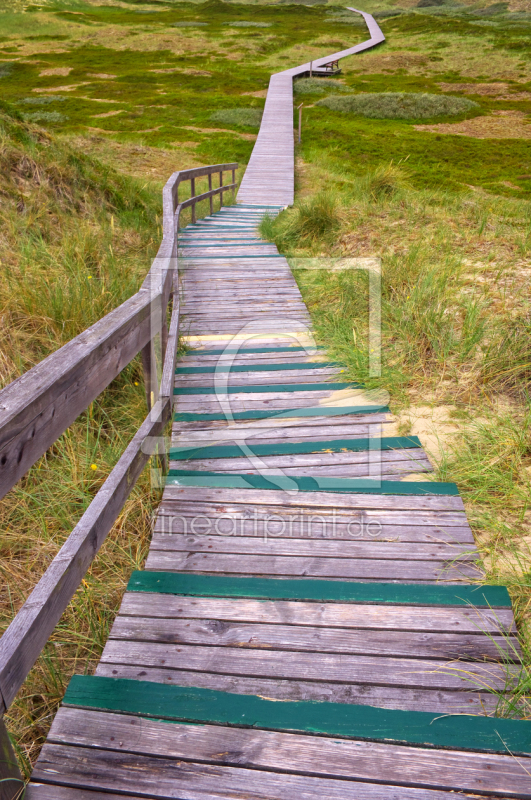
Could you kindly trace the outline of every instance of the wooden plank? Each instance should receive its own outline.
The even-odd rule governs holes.
[[[257,510],[249,517],[243,512],[232,514],[202,508],[194,509],[193,504],[191,509],[180,509],[178,514],[159,514],[154,527],[154,534],[166,535],[185,534],[217,536],[222,537],[239,536],[281,539],[287,536],[291,539],[332,540],[342,541],[363,540],[391,542],[466,544],[469,549],[475,550],[475,542],[469,526],[445,528],[434,525],[405,525],[383,524],[380,519],[365,519],[358,515],[340,517],[317,514],[300,515],[296,514],[278,515],[258,514]]]
[[[278,774],[269,771],[221,765],[208,765],[159,757],[151,758],[135,754],[50,744],[44,747],[34,772],[35,780],[52,780],[57,784],[110,791],[120,790],[130,795],[135,791],[152,798],[173,798],[201,800],[213,800],[225,798],[249,797],[249,786],[251,782],[253,800],[291,800],[295,797],[303,797],[309,800],[322,800],[323,796],[331,800],[389,800],[388,788],[374,784],[301,776],[289,773]],[[450,793],[418,789],[395,788],[392,794],[396,800],[450,800]]]
[[[473,716],[454,717],[422,712],[404,712],[372,707],[331,703],[319,704],[305,702],[279,703],[255,696],[232,694],[139,681],[75,675],[70,681],[64,700],[64,705],[136,714],[153,718],[181,721],[191,721],[317,734],[336,737],[415,744],[479,752],[509,753],[527,755],[531,752],[531,727],[527,721]],[[245,660],[254,655],[261,659],[266,653],[244,653]],[[397,659],[399,669],[404,669],[405,659]],[[419,666],[428,662],[413,662],[413,670]],[[308,677],[315,669],[310,666]],[[369,671],[364,677],[373,677]]]
[[[145,800],[138,795],[120,793],[120,794],[96,791],[75,787],[59,786],[55,784],[46,784],[36,781],[32,782],[27,785],[24,796],[25,800]]]
[[[512,610],[501,608],[494,610],[483,608],[461,607],[406,606],[383,604],[351,604],[274,600],[259,600],[248,598],[236,598],[189,596],[175,596],[152,593],[125,592],[119,612],[120,616],[140,617],[146,615],[153,619],[187,619],[244,622],[320,627],[326,629],[388,631],[410,631],[425,633],[491,634],[495,635],[517,633]]]
[[[395,450],[405,450],[411,458],[417,449],[421,450],[421,443],[418,437],[414,436],[405,437],[394,436],[386,437],[358,438],[354,439],[338,438],[316,442],[281,443],[277,444],[259,443],[253,446],[253,454],[259,456],[284,456],[298,454],[316,454],[323,455],[329,453],[339,455],[348,451],[355,453],[363,452],[364,455],[377,450],[382,453],[382,458],[401,455]],[[182,459],[223,458],[231,459],[242,457],[241,447],[224,445],[222,446],[208,445],[193,449],[180,447],[170,449],[170,458],[174,460]],[[385,451],[394,451],[386,454]]]
[[[145,438],[161,435],[172,411],[169,399],[156,404],[125,450],[121,457],[72,532],[0,640],[0,695],[6,707],[11,703],[79,585],[95,555],[101,546],[149,458],[142,448]]]
[[[140,351],[158,330],[156,320],[151,313],[158,297],[152,298],[149,292],[141,291],[16,380],[0,391],[0,409],[3,413],[0,428],[0,497],[6,494],[36,461]]]
[[[217,673],[209,670],[197,672],[161,667],[142,667],[125,664],[100,664],[96,671],[96,676],[137,680],[194,688],[200,688],[239,694],[251,695],[283,701],[304,701],[368,706],[393,710],[430,712],[444,715],[455,714],[470,714],[495,716],[499,703],[495,695],[477,692],[470,687],[468,691],[452,691],[372,685],[344,682],[273,679],[256,676],[251,677]]]
[[[402,559],[395,560],[331,558],[284,556],[243,556],[239,553],[225,554],[187,554],[150,550],[145,566],[145,570],[184,572],[194,572],[231,575],[262,576],[310,577],[336,579],[409,582],[413,581],[422,582],[469,583],[475,580],[482,580],[484,574],[480,568],[471,563],[451,560],[432,561],[420,560],[413,562]]]
[[[224,597],[245,597],[266,599],[303,600],[318,602],[326,602],[386,604],[405,604],[409,606],[466,606],[472,609],[485,607],[492,608],[511,608],[511,602],[506,586],[467,585],[456,587],[445,585],[432,586],[421,584],[374,583],[314,580],[284,580],[268,578],[239,578],[223,576],[209,576],[178,574],[167,572],[136,571],[132,573],[127,589],[132,592],[153,592],[170,595]]]
[[[180,534],[160,534],[154,533],[152,540],[150,551],[183,552],[188,554],[201,552],[258,555],[290,555],[334,558],[339,559],[349,558],[394,560],[400,558],[412,561],[475,560],[479,557],[476,550],[462,544],[385,542],[377,539],[366,541],[337,541],[326,539],[300,539],[289,537],[258,537]]]
[[[319,627],[260,623],[245,623],[212,619],[204,620],[167,618],[155,620],[145,616],[130,617],[121,615],[116,618],[108,639],[167,644],[177,642],[187,645],[204,645],[214,647],[238,647],[242,649],[269,649],[288,653],[299,652],[311,652],[360,655],[439,659],[444,662],[450,659],[499,661],[503,652],[509,663],[518,660],[517,649],[513,649],[503,636],[492,634],[486,636],[478,631],[474,634],[464,635],[460,634],[400,631],[346,630],[325,630]],[[518,647],[516,638],[512,645]]]
[[[491,792],[518,797],[531,797],[528,776],[531,765],[529,758],[522,757],[519,762],[508,754],[502,755],[416,748],[367,742],[353,742],[270,731],[254,731],[205,725],[193,726],[167,723],[146,719],[141,721],[142,737],[137,736],[140,720],[117,714],[64,708],[60,710],[52,726],[49,739],[53,743],[118,750],[162,757],[274,770],[281,764],[284,771],[358,780],[375,781],[375,764],[378,764],[378,780],[390,784],[413,784],[426,788],[440,788],[461,791],[483,791],[487,775]]]
[[[293,494],[282,491],[271,491],[249,490],[243,493],[239,490],[214,488],[201,490],[200,497],[195,489],[189,488],[167,487],[164,494],[164,500],[184,500],[220,503],[238,503],[274,506],[297,507],[304,506],[309,507],[362,509],[369,510],[373,509],[464,512],[464,504],[460,496],[393,496],[364,494],[356,495],[338,493],[333,496],[324,492],[300,492]],[[464,522],[464,517],[460,517],[459,525]]]

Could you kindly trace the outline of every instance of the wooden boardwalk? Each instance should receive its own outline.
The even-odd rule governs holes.
[[[284,74],[275,101],[290,111],[278,181],[270,179],[266,167],[274,140],[259,139],[236,204],[187,227],[179,237],[184,329],[191,349],[177,363],[170,469],[145,569],[133,573],[95,675],[73,677],[33,774],[25,800],[215,800],[448,800],[454,796],[531,798],[531,735],[529,722],[495,718],[497,705],[520,661],[509,594],[504,586],[483,586],[474,541],[456,486],[430,481],[431,464],[418,439],[385,434],[392,416],[358,384],[344,381],[342,368],[312,343],[310,319],[286,259],[257,237],[257,225],[265,212],[275,213],[288,202],[293,188],[291,97]]]

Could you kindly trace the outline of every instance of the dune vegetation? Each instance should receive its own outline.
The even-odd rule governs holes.
[[[385,45],[342,62],[338,78],[304,78],[295,82],[296,104],[303,103],[303,137],[297,148],[297,204],[275,220],[265,220],[262,232],[290,256],[381,257],[383,274],[383,373],[374,383],[389,391],[400,435],[434,426],[433,453],[440,479],[456,481],[468,507],[489,582],[507,582],[513,595],[524,648],[528,653],[531,598],[531,415],[529,401],[531,311],[528,286],[531,273],[531,14],[520,0],[492,4],[489,0],[368,0],[362,8],[375,14],[387,38]],[[1,316],[0,385],[4,386],[136,291],[161,238],[161,187],[173,171],[203,164],[248,160],[258,128],[270,74],[349,46],[367,37],[362,20],[333,0],[264,2],[97,0],[3,0],[0,16],[0,218]],[[6,627],[81,515],[145,413],[142,372],[136,359],[2,501],[0,535],[2,562],[1,626]],[[156,497],[144,475],[11,710],[7,722],[26,774],[36,757],[70,674],[94,669],[129,573],[143,564]],[[297,271],[296,275],[321,341],[356,380],[367,376],[366,274],[355,272]],[[529,695],[529,677],[524,667],[516,693]]]

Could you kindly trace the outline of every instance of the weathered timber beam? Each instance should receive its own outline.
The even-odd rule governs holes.
[[[72,598],[87,570],[106,537],[140,475],[149,458],[143,447],[145,438],[160,436],[171,416],[171,400],[166,398],[156,404],[135,435],[105,482],[47,570],[0,640],[0,699],[3,704],[0,713],[8,708]]]

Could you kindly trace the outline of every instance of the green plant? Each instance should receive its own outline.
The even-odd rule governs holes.
[[[387,93],[383,92],[378,94],[366,93],[348,97],[331,96],[318,101],[317,105],[326,107],[332,110],[364,117],[378,119],[394,119],[413,120],[461,115],[472,111],[476,112],[480,110],[479,104],[466,98],[454,96],[422,93],[409,93],[403,92]]]
[[[401,190],[409,188],[410,186],[408,173],[402,168],[391,163],[380,166],[365,175],[361,182],[361,191],[366,193],[367,196],[376,201],[391,197]]]
[[[262,110],[255,108],[235,108],[233,109],[226,109],[217,111],[211,114],[210,118],[213,122],[238,126],[259,128],[262,116]]]

